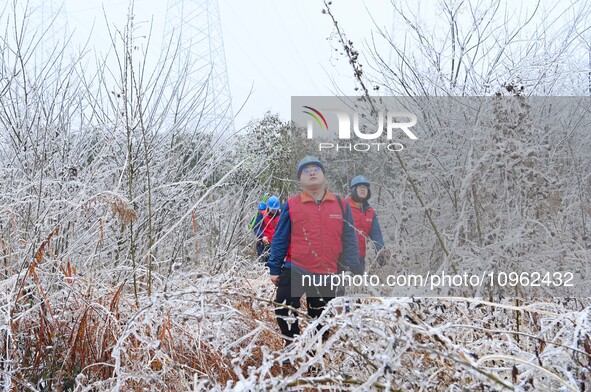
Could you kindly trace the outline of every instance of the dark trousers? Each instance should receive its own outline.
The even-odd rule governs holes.
[[[334,299],[334,293],[331,293],[327,290],[318,290],[314,288],[304,287],[301,286],[301,274],[289,268],[285,268],[281,273],[277,290],[275,302],[293,307],[299,309],[301,305],[300,301],[303,294],[306,293],[307,303],[307,313],[310,318],[318,318],[324,310],[327,303]],[[278,325],[288,344],[293,339],[294,335],[299,335],[300,332],[297,315],[290,310],[279,306],[275,311],[277,318]],[[323,340],[327,337],[323,335]]]
[[[261,241],[260,244],[262,245],[262,249],[260,253],[258,252],[259,242],[257,242],[257,246],[258,260],[266,265],[267,262],[270,257],[270,251],[271,245],[269,244],[263,244]]]
[[[366,263],[365,256],[360,256],[359,258],[359,262],[361,265],[363,273],[364,271],[365,273],[365,265]]]
[[[260,257],[264,250],[265,245],[264,244],[263,242],[257,239],[256,245],[257,257]]]
[[[270,257],[270,250],[271,246],[272,245],[268,244],[264,246],[264,247],[262,255],[261,260],[265,265],[266,267],[268,261]]]

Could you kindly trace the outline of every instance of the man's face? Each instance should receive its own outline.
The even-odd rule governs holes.
[[[300,178],[300,182],[303,188],[315,190],[321,188],[325,183],[325,177],[320,167],[314,164],[311,164],[304,167],[301,174]]]

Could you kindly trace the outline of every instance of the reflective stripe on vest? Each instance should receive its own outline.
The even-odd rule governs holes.
[[[291,226],[291,237],[286,260],[312,273],[337,273],[337,261],[342,251],[342,238],[343,218],[341,208],[335,196],[329,192],[319,205],[307,195],[303,201],[301,193],[288,199],[289,211]],[[343,202],[343,208],[347,207]]]

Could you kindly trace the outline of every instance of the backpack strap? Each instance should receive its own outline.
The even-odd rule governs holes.
[[[342,202],[342,200],[340,196],[338,195],[336,195],[337,200],[339,204],[342,213],[343,219],[343,223],[344,221],[344,217],[345,219],[344,213],[345,215],[344,208]]]

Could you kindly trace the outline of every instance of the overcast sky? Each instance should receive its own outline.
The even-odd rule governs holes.
[[[290,119],[290,96],[295,95],[333,95],[335,91],[332,79],[336,80],[339,86],[345,93],[354,94],[354,83],[350,66],[335,50],[337,43],[328,40],[333,30],[330,16],[322,14],[323,2],[319,0],[296,1],[256,0],[221,0],[219,5],[230,88],[233,99],[233,106],[235,114],[247,97],[252,86],[253,92],[242,112],[237,115],[235,123],[237,128],[244,126],[250,119],[261,118],[266,111],[278,112],[284,120]],[[65,0],[64,4],[70,31],[75,31],[75,38],[81,42],[93,31],[90,43],[103,53],[108,49],[106,23],[102,13],[103,5],[110,25],[124,28],[129,2],[125,0],[87,1]],[[341,25],[358,48],[363,48],[363,40],[371,40],[371,31],[374,23],[367,12],[367,8],[379,26],[388,29],[392,26],[392,9],[388,1],[339,0],[334,2],[333,9]],[[149,21],[153,21],[154,48],[160,48],[165,21],[167,0],[135,0],[136,25],[148,32]],[[52,0],[59,5],[61,0]]]

